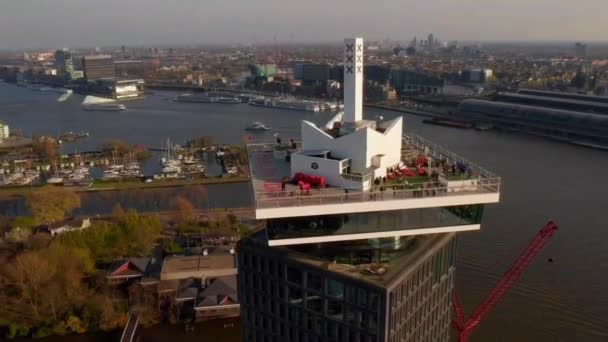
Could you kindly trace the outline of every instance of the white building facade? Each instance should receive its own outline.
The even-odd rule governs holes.
[[[354,38],[344,40],[344,112],[338,114],[323,127],[319,127],[308,121],[303,121],[301,127],[302,151],[291,155],[291,176],[301,173],[324,177],[329,185],[346,188],[368,190],[375,178],[386,176],[387,170],[400,166],[403,121],[401,117],[388,121],[374,120],[363,120],[362,110],[363,104],[363,38]]]

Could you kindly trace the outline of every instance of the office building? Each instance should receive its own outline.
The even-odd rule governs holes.
[[[593,113],[570,110],[566,110],[569,106],[558,106],[554,108],[528,104],[496,102],[481,100],[469,99],[461,102],[456,115],[468,121],[482,124],[491,125],[497,129],[520,132],[546,137],[579,145],[588,146],[604,149],[608,149],[608,115],[599,113]],[[573,102],[563,102],[567,104]]]
[[[390,67],[386,66],[376,65],[368,65],[370,66],[365,66],[364,71],[364,76],[366,81],[370,81],[385,84],[390,80],[390,75],[391,71]]]
[[[391,85],[401,94],[410,94],[415,93],[424,94],[442,94],[446,83],[445,79],[423,73],[406,70],[391,70]]]
[[[82,64],[84,73],[84,77],[87,82],[91,82],[103,79],[114,79],[116,75],[115,72],[114,60],[113,60],[112,56],[106,55],[96,55],[92,56],[84,56],[82,59]]]
[[[111,98],[119,100],[142,97],[144,93],[145,80],[141,79],[100,79],[93,82],[89,82],[88,87],[90,93],[105,97]]]
[[[55,65],[57,69],[58,76],[66,77],[69,79],[73,79],[74,73],[74,67],[71,52],[67,50],[57,50],[54,55],[55,59]]]
[[[320,83],[327,82],[330,78],[330,72],[331,68],[329,64],[303,64],[302,69],[301,80],[306,83]]]
[[[479,83],[483,83],[487,81],[488,79],[492,77],[493,73],[494,72],[490,69],[465,69],[462,73],[462,80],[465,82]]]
[[[9,126],[6,124],[0,121],[0,141],[1,141],[10,137],[10,133]]]
[[[575,53],[577,57],[582,58],[586,58],[587,56],[587,45],[583,43],[579,42],[578,41],[575,45]]]
[[[428,36],[428,41],[427,39],[428,44],[427,42],[429,48],[433,48],[435,43],[434,35],[431,32]]]
[[[143,62],[139,60],[123,60],[121,61],[115,61],[114,63],[115,69],[115,73],[117,78],[143,78],[145,75],[145,71]]]
[[[301,123],[301,142],[253,143],[247,146],[254,198],[256,219],[261,220],[262,228],[240,241],[238,251],[238,284],[244,341],[355,341],[378,342],[417,341],[449,341],[451,300],[455,270],[456,232],[480,230],[484,204],[499,202],[500,179],[488,171],[420,137],[411,134],[403,135],[403,118],[365,120],[362,115],[363,39],[355,38],[344,41],[344,109],[321,127],[307,120]],[[407,177],[424,174],[422,183],[406,182]],[[448,171],[452,165],[461,171]]]

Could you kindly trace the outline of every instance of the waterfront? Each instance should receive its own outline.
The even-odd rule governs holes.
[[[456,129],[421,124],[422,118],[405,115],[405,128],[432,140],[488,168],[503,177],[502,200],[499,205],[488,206],[481,232],[466,233],[459,237],[457,287],[468,313],[480,301],[547,219],[556,219],[561,229],[541,256],[534,261],[524,276],[472,336],[472,341],[532,341],[547,340],[580,341],[605,341],[608,337],[608,297],[602,293],[608,284],[608,258],[604,246],[608,233],[602,213],[607,203],[603,178],[608,167],[608,156],[605,152],[521,135]],[[272,130],[254,135],[269,141],[277,130],[285,140],[299,135],[299,121],[303,119],[323,124],[332,114],[259,108],[243,105],[228,106],[212,104],[175,103],[166,101],[175,93],[157,92],[140,101],[128,102],[126,112],[87,112],[80,108],[81,97],[75,96],[63,103],[56,102],[57,94],[37,92],[0,83],[0,119],[27,135],[47,133],[56,134],[66,131],[91,131],[91,137],[64,146],[64,152],[83,151],[96,148],[106,139],[117,138],[133,143],[157,145],[168,138],[176,142],[202,136],[212,136],[220,143],[239,143],[245,134],[244,128],[252,121],[261,121],[271,126]],[[107,210],[115,200],[132,204],[126,205],[142,208],[138,198],[143,198],[145,208],[154,209],[155,201],[149,196],[169,197],[172,193],[149,190],[96,195],[93,199],[84,201],[84,208]],[[234,184],[227,188],[207,188],[211,206],[245,206],[251,200],[248,184]],[[370,109],[365,112],[368,119],[380,114],[388,119],[401,114]],[[191,339],[213,339],[210,332],[197,331]],[[56,338],[52,341],[82,341],[70,337]],[[215,340],[227,340],[228,336],[216,335]],[[153,337],[144,335],[141,341],[153,341]],[[170,338],[182,338],[176,331]],[[555,259],[554,263],[546,262],[549,257]],[[196,206],[205,207],[201,200]]]

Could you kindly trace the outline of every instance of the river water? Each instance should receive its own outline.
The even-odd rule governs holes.
[[[405,115],[405,129],[421,135],[493,171],[503,177],[501,204],[487,206],[481,231],[460,234],[457,263],[457,288],[466,311],[470,312],[490,290],[531,239],[547,220],[554,219],[560,226],[558,233],[495,310],[483,320],[472,336],[471,341],[608,341],[608,224],[605,219],[608,212],[608,153],[601,151],[515,134],[464,130],[421,124],[421,118]],[[81,97],[76,95],[64,103],[56,102],[57,94],[37,92],[0,83],[0,119],[14,128],[19,128],[27,135],[47,133],[55,135],[67,131],[91,131],[91,137],[65,147],[65,151],[95,149],[103,141],[110,138],[156,146],[168,138],[176,142],[203,136],[213,136],[218,143],[239,143],[246,133],[244,129],[251,121],[262,121],[274,129],[260,134],[255,138],[271,140],[274,133],[278,131],[284,140],[299,136],[299,120],[306,120],[323,124],[332,114],[257,108],[245,105],[225,105],[174,103],[167,101],[174,93],[157,92],[140,101],[126,103],[128,110],[124,112],[87,112],[80,109]],[[209,206],[242,206],[250,203],[250,191],[246,184],[233,184],[230,189],[208,190],[210,202]],[[85,200],[87,207],[111,208],[111,202],[118,200],[140,205],[136,199],[143,195],[103,195]],[[213,333],[192,334],[192,340],[237,341],[237,335],[214,338]],[[380,114],[387,119],[403,114],[368,109],[365,115],[370,118]],[[172,329],[162,329],[168,338],[188,339]],[[144,333],[142,341],[156,341],[158,329],[153,333]],[[144,199],[150,208],[157,204],[153,200]],[[85,341],[64,337],[62,341]],[[156,195],[165,198],[171,194]]]

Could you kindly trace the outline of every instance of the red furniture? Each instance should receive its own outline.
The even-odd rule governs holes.
[[[306,183],[310,186],[315,186],[321,188],[325,188],[326,186],[326,182],[325,177],[321,176],[318,176],[310,175],[298,172],[294,176],[294,182],[298,183],[299,184],[301,182]]]

